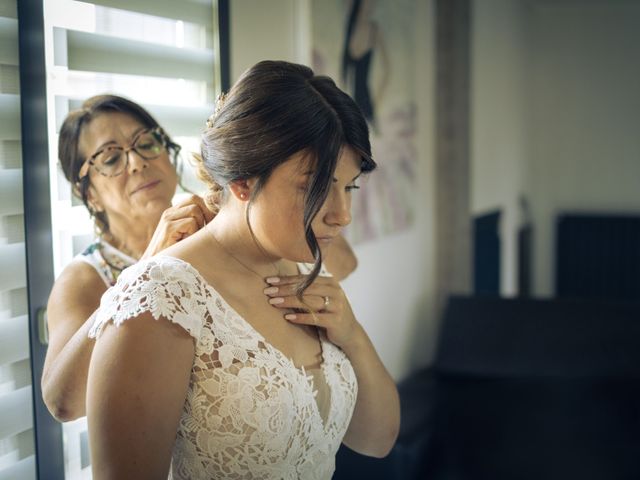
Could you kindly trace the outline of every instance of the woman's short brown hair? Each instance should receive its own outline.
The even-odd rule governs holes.
[[[79,178],[79,172],[86,159],[79,147],[80,138],[84,127],[100,114],[117,112],[126,114],[137,120],[146,128],[161,127],[151,114],[141,106],[126,98],[114,95],[97,95],[86,100],[79,109],[70,112],[66,117],[60,129],[58,145],[58,157],[65,177],[72,185],[73,193],[82,200],[94,219],[98,231],[103,233],[109,231],[109,224],[106,212],[94,212],[88,202],[88,189],[90,184],[89,175]],[[180,146],[173,142],[168,135],[164,133],[166,145],[175,167],[177,163]]]

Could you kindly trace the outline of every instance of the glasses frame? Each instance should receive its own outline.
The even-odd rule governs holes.
[[[133,139],[128,147],[114,146],[110,145],[99,150],[85,160],[79,171],[79,180],[81,180],[88,175],[89,169],[92,165],[100,175],[110,178],[121,175],[127,169],[129,161],[129,152],[134,151],[141,158],[145,160],[152,160],[160,156],[163,153],[150,157],[145,157],[136,149],[135,144],[142,135],[149,133],[156,135],[160,138],[162,146],[166,152],[168,145],[168,138],[160,126],[141,130]],[[122,171],[112,175],[102,172],[95,164],[95,158],[109,148],[121,149],[125,156],[125,163]]]

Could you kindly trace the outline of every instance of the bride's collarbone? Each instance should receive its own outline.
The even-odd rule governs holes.
[[[215,283],[213,287],[231,308],[261,336],[271,345],[293,361],[296,366],[306,366],[317,365],[321,359],[321,346],[319,342],[317,330],[313,327],[292,323],[284,319],[284,315],[293,311],[275,307],[269,303],[269,297],[262,292],[268,285],[255,275],[251,276],[232,271],[224,272],[219,271]]]

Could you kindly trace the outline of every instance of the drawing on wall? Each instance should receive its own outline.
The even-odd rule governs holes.
[[[392,2],[381,2],[373,0],[314,0],[312,4],[313,68],[316,73],[330,75],[353,97],[369,123],[373,156],[379,168],[364,180],[365,187],[353,195],[353,221],[346,233],[351,243],[359,243],[404,230],[413,224],[415,212],[414,197],[416,185],[417,154],[415,145],[416,113],[414,20],[412,15],[416,0],[399,0]]]

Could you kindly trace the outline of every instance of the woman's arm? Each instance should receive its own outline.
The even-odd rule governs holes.
[[[49,343],[45,360],[41,382],[44,402],[53,416],[61,422],[73,420],[85,415],[85,404],[86,382],[90,356],[95,342],[88,338],[88,332],[93,320],[93,313],[99,306],[100,298],[106,290],[106,286],[95,270],[88,264],[77,261],[71,263],[62,273],[55,283],[49,298],[47,309],[47,318],[49,334]]]
[[[87,390],[87,409],[93,478],[97,480],[134,478],[138,480],[167,478],[171,457],[179,420],[187,391],[194,354],[194,342],[192,337],[181,327],[162,318],[156,320],[146,311],[139,316],[128,320],[119,327],[107,326],[96,343],[90,363]]]
[[[93,322],[93,314],[99,306],[101,297],[106,290],[106,286],[92,267],[83,262],[76,261],[71,263],[63,272],[55,283],[49,298],[47,313],[49,336],[49,342],[41,381],[44,401],[52,415],[60,421],[64,422],[76,419],[85,415],[85,401],[87,373],[94,342],[88,338],[88,332]],[[207,209],[202,199],[196,195],[192,195],[164,212],[144,256],[152,256],[195,232],[213,218],[213,213]]]
[[[351,247],[347,241],[342,235],[338,235],[335,239],[333,244],[330,249],[324,262],[327,269],[338,282],[342,281],[356,269],[357,265],[357,259]]]

